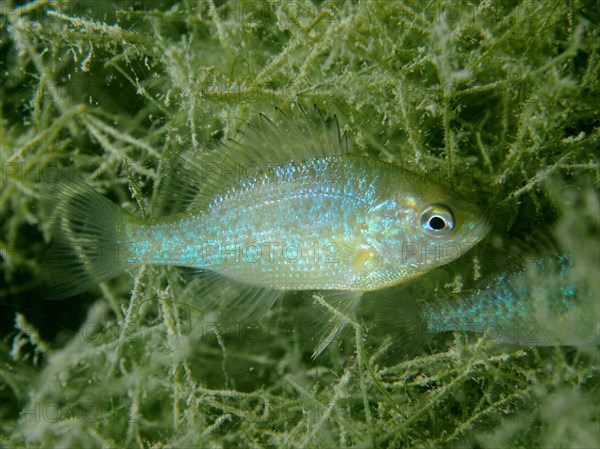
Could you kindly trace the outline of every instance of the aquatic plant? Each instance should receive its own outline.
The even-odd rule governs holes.
[[[488,336],[464,333],[444,335],[418,349],[387,357],[404,343],[393,336],[378,338],[374,324],[358,316],[338,342],[313,361],[302,340],[310,330],[301,317],[305,305],[335,316],[318,298],[291,297],[260,321],[217,326],[212,318],[198,313],[198,299],[189,294],[189,280],[180,270],[145,267],[66,301],[46,301],[35,288],[41,254],[49,243],[48,214],[38,206],[40,181],[52,182],[58,174],[84,176],[88,183],[134,214],[153,214],[166,162],[183,144],[201,151],[211,141],[233,139],[260,113],[270,114],[275,108],[314,103],[339,119],[354,147],[445,183],[485,204],[498,240],[519,241],[545,228],[578,263],[577,276],[598,293],[599,242],[598,151],[600,136],[600,94],[599,15],[595,1],[417,2],[206,1],[100,2],[41,0],[28,3],[0,2],[1,105],[0,130],[0,279],[2,343],[0,347],[0,442],[7,447],[228,447],[449,447],[599,447],[598,346],[534,348],[500,345]],[[440,297],[495,273],[488,245],[397,294],[408,299]],[[550,282],[539,274],[531,286]]]

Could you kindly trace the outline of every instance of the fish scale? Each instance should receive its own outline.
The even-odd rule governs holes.
[[[134,256],[139,262],[182,265],[226,271],[229,276],[248,283],[283,289],[295,289],[350,288],[358,276],[349,265],[344,267],[325,259],[328,245],[356,245],[364,242],[360,227],[370,206],[375,200],[374,187],[369,191],[358,191],[354,185],[362,184],[368,173],[360,172],[356,161],[332,158],[328,160],[313,160],[299,166],[285,167],[268,176],[245,183],[244,188],[215,201],[204,214],[191,217],[183,223],[134,224],[129,227],[128,237],[140,251]],[[258,246],[267,252],[257,257],[249,257],[254,263],[224,254],[226,249],[239,246],[244,249]],[[185,256],[178,250],[182,245],[165,245],[166,241],[181,242],[184,235],[193,235],[192,250]],[[202,245],[217,246],[221,250],[208,260],[199,256],[203,251]],[[281,254],[285,246],[298,249],[307,256],[296,259],[293,254]],[[322,182],[324,175],[332,175],[344,182],[333,185]]]
[[[597,343],[600,335],[598,301],[597,294],[585,286],[577,285],[573,279],[573,258],[563,255],[546,255],[530,261],[516,269],[501,275],[478,288],[438,300],[420,302],[418,316],[428,334],[456,330],[481,333],[488,332],[491,337],[506,343],[532,345],[570,344],[574,345]],[[534,281],[540,276],[548,280],[542,283]]]
[[[412,274],[405,263],[386,260],[378,255],[368,238],[366,226],[373,214],[373,207],[386,201],[390,194],[405,193],[403,197],[411,197],[411,179],[398,167],[384,162],[343,156],[290,165],[259,178],[243,180],[242,187],[223,194],[204,211],[174,222],[170,216],[166,222],[131,223],[127,226],[126,239],[134,249],[128,262],[148,264],[176,265],[210,269],[247,284],[283,290],[327,289],[346,290],[375,290],[387,285],[400,282]],[[421,231],[409,222],[401,222],[403,238],[409,243],[415,238],[408,234]],[[372,255],[361,264],[360,253]]]

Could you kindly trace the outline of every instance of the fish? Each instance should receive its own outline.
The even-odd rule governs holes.
[[[317,108],[311,114],[301,107],[294,117],[279,109],[275,120],[261,113],[259,125],[249,125],[239,142],[229,142],[210,151],[184,151],[173,157],[167,168],[159,201],[163,215],[143,219],[127,212],[83,182],[60,181],[52,188],[42,188],[45,202],[50,204],[53,242],[45,263],[43,293],[48,297],[58,299],[74,295],[137,266],[146,265],[168,265],[192,268],[209,275],[204,282],[216,295],[228,281],[243,286],[244,297],[236,300],[236,307],[255,307],[243,304],[244,298],[268,308],[283,292],[310,290],[329,292],[343,303],[354,305],[364,292],[382,289],[405,282],[455,260],[484,238],[489,229],[487,217],[479,206],[443,185],[409,171],[394,163],[366,157],[349,147],[346,133],[342,136],[337,118],[329,119]],[[342,325],[337,323],[326,342]]]
[[[537,346],[572,346],[597,345],[600,341],[600,295],[596,288],[576,279],[574,257],[568,254],[554,252],[547,254],[529,256],[523,261],[474,288],[436,298],[422,298],[416,301],[404,302],[389,300],[380,303],[379,315],[373,319],[388,330],[393,339],[402,338],[405,353],[422,346],[434,335],[445,332],[458,331],[476,334],[483,334],[499,343],[526,347]]]

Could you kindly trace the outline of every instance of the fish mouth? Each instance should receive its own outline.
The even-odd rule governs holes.
[[[486,214],[482,210],[477,207],[473,207],[468,213],[459,214],[459,219],[462,223],[459,228],[456,238],[463,239],[473,246],[485,238],[491,230],[491,224]]]
[[[478,236],[476,241],[480,241],[487,236],[491,229],[491,224],[488,218],[484,217],[477,225],[474,230],[474,234]]]

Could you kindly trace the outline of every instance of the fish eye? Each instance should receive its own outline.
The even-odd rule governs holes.
[[[451,210],[446,206],[438,204],[434,204],[426,208],[421,215],[420,222],[422,228],[428,236],[441,237],[451,234],[454,229],[455,225],[454,217]]]

